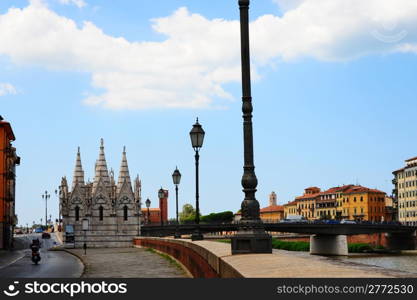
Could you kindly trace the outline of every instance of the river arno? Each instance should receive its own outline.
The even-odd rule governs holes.
[[[375,255],[350,255],[349,257],[339,258],[337,259],[354,263],[359,263],[363,264],[376,266],[388,269],[409,272],[415,274],[415,277],[417,277],[417,254],[414,253],[409,255],[408,254],[394,255],[383,255],[379,254]]]

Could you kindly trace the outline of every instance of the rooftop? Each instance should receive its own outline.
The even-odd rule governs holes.
[[[270,212],[283,211],[284,209],[284,207],[280,205],[272,205],[274,206],[270,206],[260,209],[261,214],[263,212]]]

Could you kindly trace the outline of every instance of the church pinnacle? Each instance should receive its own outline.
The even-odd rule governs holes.
[[[80,147],[78,147],[77,155],[76,158],[76,162],[74,172],[72,187],[72,189],[74,189],[77,183],[81,185],[84,185],[84,172],[82,168],[81,158],[80,151]]]
[[[128,166],[126,155],[126,148],[124,145],[122,156],[121,166],[120,168],[118,181],[117,188],[117,192],[119,193],[121,189],[124,182],[126,181],[129,186],[130,190],[131,188],[131,181]]]
[[[96,163],[95,172],[95,176],[93,186],[93,191],[95,191],[100,180],[101,179],[106,186],[110,184],[110,180],[105,157],[104,148],[104,141],[105,140],[101,139],[99,155],[98,161],[97,159]]]

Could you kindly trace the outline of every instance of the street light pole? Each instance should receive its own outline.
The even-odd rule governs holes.
[[[160,208],[160,221],[162,227],[163,225],[163,217],[162,213],[163,203],[162,203],[164,196],[165,198],[165,193],[162,187],[161,187],[159,191],[158,190],[158,195],[160,202],[159,201],[160,205],[159,204]]]
[[[50,197],[50,193],[49,195],[47,191],[44,192],[46,193],[42,195],[42,198],[45,199],[45,224],[47,228],[47,202]]]
[[[59,197],[60,193],[58,195],[58,191],[56,188],[55,190],[55,194],[57,198],[58,202],[58,208],[59,212],[58,217],[58,225],[60,224],[61,214],[61,206]],[[59,191],[61,190],[61,187],[59,187]]]
[[[179,232],[179,228],[178,211],[178,186],[180,182],[181,178],[181,174],[178,169],[177,166],[176,168],[172,175],[173,181],[174,185],[175,183],[176,199],[176,229],[175,233],[174,238],[181,238],[181,236]]]
[[[192,240],[203,240],[203,236],[200,231],[199,223],[200,219],[199,214],[200,216],[199,203],[199,152],[203,144],[205,133],[202,127],[199,123],[197,118],[196,122],[193,126],[192,130],[190,132],[190,136],[193,149],[194,147],[195,155],[196,187],[196,210],[195,221],[196,227],[194,232],[191,237]]]
[[[150,224],[150,210],[149,210],[151,203],[150,199],[148,198],[145,202],[147,209],[147,224]]]
[[[141,236],[141,219],[142,215],[141,204],[141,199],[142,198],[138,199],[138,236]]]
[[[271,236],[266,233],[262,222],[260,218],[260,213],[259,204],[255,196],[258,181],[255,172],[253,148],[253,138],[252,115],[253,109],[251,93],[250,62],[249,29],[249,10],[250,0],[239,0],[240,14],[241,40],[242,87],[242,104],[243,120],[244,142],[244,173],[241,181],[245,197],[241,205],[242,216],[238,232],[232,238],[232,254],[255,253],[272,253],[272,243]]]

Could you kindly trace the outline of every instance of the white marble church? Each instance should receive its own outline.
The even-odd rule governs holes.
[[[95,177],[93,182],[85,182],[81,160],[80,149],[78,148],[74,173],[71,189],[69,188],[66,177],[62,178],[60,189],[60,208],[63,221],[64,232],[74,230],[75,247],[82,247],[85,240],[88,247],[124,247],[132,245],[132,238],[138,235],[140,219],[141,203],[141,182],[137,176],[132,187],[127,161],[125,148],[123,149],[121,165],[118,179],[116,184],[113,170],[108,171],[104,150],[104,143],[102,138],[98,157],[95,167]],[[88,229],[83,231],[83,223],[88,225]]]

